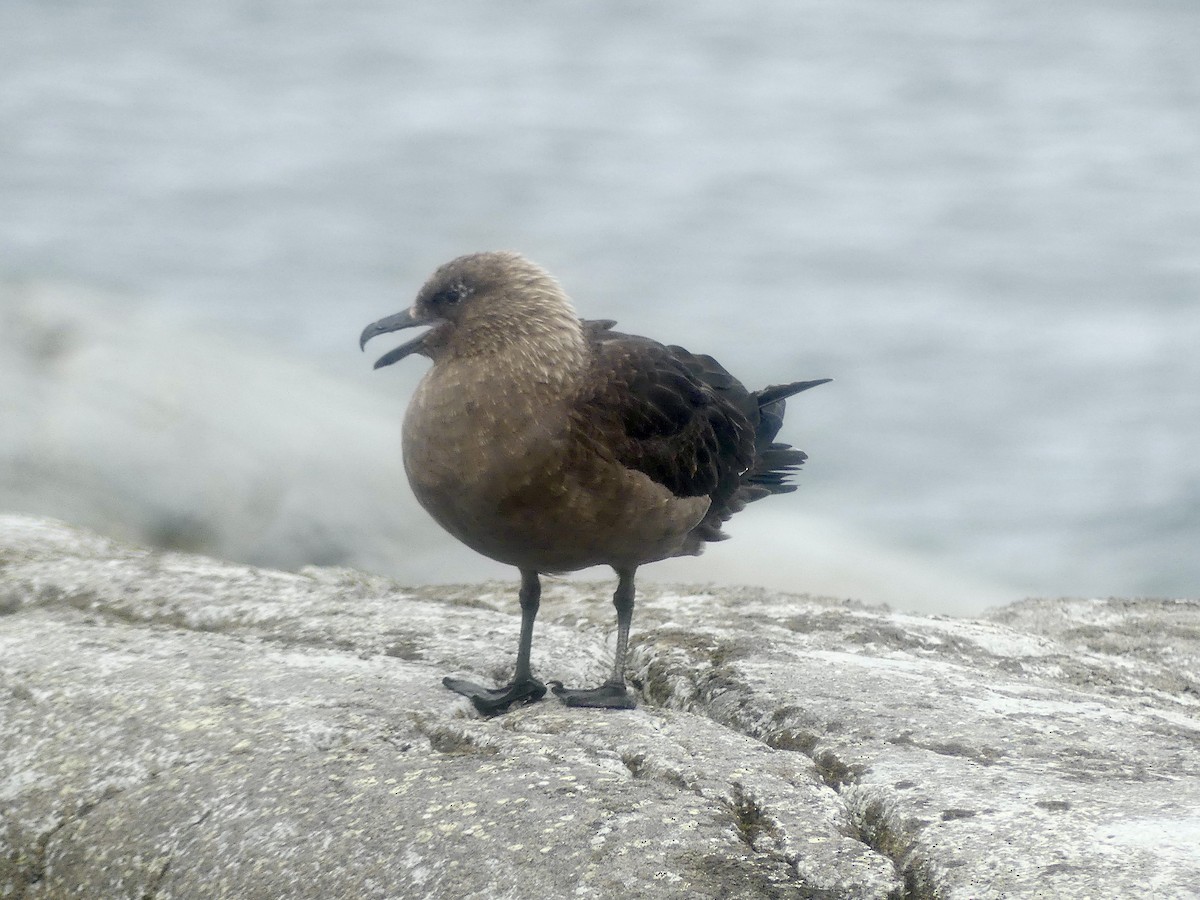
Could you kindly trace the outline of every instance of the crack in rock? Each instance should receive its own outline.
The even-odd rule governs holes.
[[[779,853],[781,834],[779,823],[767,813],[754,795],[748,792],[740,782],[734,782],[731,787],[730,805],[739,834],[744,843],[753,851],[783,858]]]
[[[165,859],[159,870],[152,878],[146,889],[141,896],[141,900],[155,900],[163,882],[171,866],[173,858],[173,854]]]
[[[798,753],[811,761],[819,778],[839,796],[849,824],[848,835],[891,863],[901,885],[889,895],[889,900],[937,900],[938,887],[927,862],[913,853],[916,832],[903,827],[892,809],[890,798],[876,798],[864,804],[856,803],[848,790],[856,787],[867,767],[847,764],[831,750],[815,752],[820,739],[812,732],[786,728],[775,730],[756,717],[752,708],[753,689],[740,682],[735,671],[725,663],[730,654],[722,652],[720,662],[706,669],[697,659],[661,661],[649,638],[631,649],[631,658],[640,675],[648,705],[679,709],[700,715],[778,751]],[[742,840],[756,852],[772,853],[780,839],[778,823],[765,812],[764,807],[735,785],[731,807]],[[719,645],[694,635],[684,653],[710,651]],[[681,652],[678,639],[672,641],[670,656]],[[778,711],[774,719],[787,718]],[[794,871],[795,861],[787,861]]]
[[[890,896],[888,900],[937,900],[940,893],[927,861],[915,851],[916,835],[920,828],[920,822],[903,823],[892,798],[884,796],[877,789],[846,791],[842,796],[850,815],[855,838],[879,854],[890,859],[903,886]]]
[[[17,885],[17,897],[23,897],[28,888],[44,880],[47,872],[47,857],[51,843],[63,830],[81,821],[106,801],[121,794],[123,789],[111,784],[105,787],[98,797],[79,801],[72,809],[58,814],[56,823],[35,838],[32,855],[23,868],[18,858],[16,875],[20,880]]]

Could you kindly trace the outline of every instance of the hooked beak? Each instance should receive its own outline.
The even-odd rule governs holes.
[[[379,335],[393,332],[407,328],[429,324],[439,321],[435,318],[425,318],[414,316],[411,310],[405,310],[377,321],[366,327],[360,337],[360,349],[365,349],[366,342]],[[423,349],[424,342],[430,332],[428,332],[397,347],[385,354],[376,361],[373,368],[378,369],[394,363],[415,352],[420,353]]]

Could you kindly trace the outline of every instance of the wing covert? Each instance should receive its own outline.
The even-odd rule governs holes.
[[[739,476],[754,463],[754,432],[744,413],[693,372],[695,360],[681,348],[666,347],[652,340],[605,330],[593,334],[594,366],[575,408],[580,421],[588,426],[575,429],[578,436],[626,467],[643,473],[681,497],[722,494],[736,490]],[[588,436],[604,434],[602,443]]]

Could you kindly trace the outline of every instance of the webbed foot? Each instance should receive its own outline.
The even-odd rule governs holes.
[[[607,708],[618,709],[632,709],[636,707],[636,699],[623,682],[609,680],[599,687],[591,689],[575,689],[565,688],[561,682],[553,681],[549,682],[552,691],[565,705],[573,707]]]
[[[503,688],[491,689],[466,680],[447,676],[443,680],[444,686],[455,692],[470,698],[476,709],[484,715],[494,715],[505,711],[512,705],[518,703],[530,703],[540,700],[546,692],[546,685],[532,678],[513,682]]]

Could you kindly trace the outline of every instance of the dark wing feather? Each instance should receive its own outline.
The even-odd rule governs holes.
[[[705,363],[680,348],[667,347],[650,339],[612,332],[609,323],[585,323],[585,331],[591,339],[594,357],[592,370],[576,406],[579,439],[591,444],[594,451],[611,457],[626,467],[643,473],[681,497],[718,496],[736,491],[740,476],[754,465],[754,429],[744,412],[722,395],[722,389],[709,383],[701,374]]]
[[[577,436],[597,453],[605,454],[663,484],[678,496],[709,496],[712,501],[704,518],[690,532],[680,554],[698,554],[706,542],[726,539],[721,525],[749,503],[767,496],[796,490],[787,480],[807,458],[805,452],[775,440],[783,421],[787,397],[829,381],[824,379],[771,386],[751,393],[710,355],[694,354],[679,346],[664,346],[648,338],[614,332],[611,320],[589,320],[582,322],[594,354],[593,374],[577,406]]]

